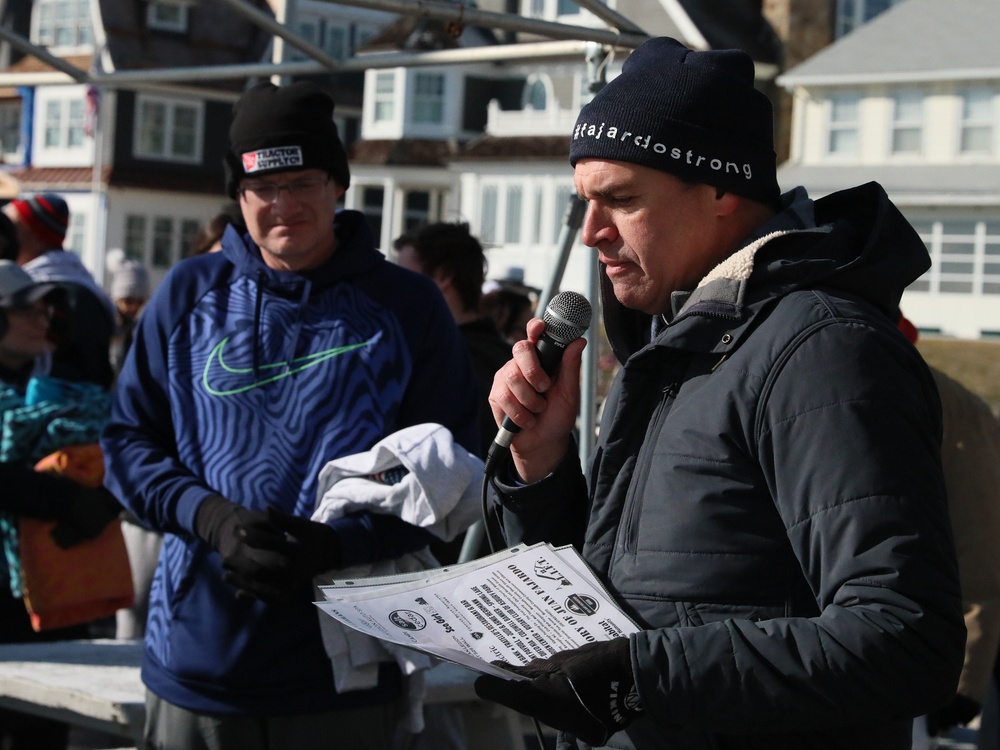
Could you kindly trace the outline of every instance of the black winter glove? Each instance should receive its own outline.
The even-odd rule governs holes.
[[[267,512],[271,523],[286,533],[294,546],[293,561],[296,576],[306,582],[310,582],[314,576],[342,566],[341,551],[338,535],[329,525],[290,515],[272,508]]]
[[[591,643],[575,649],[557,653],[546,659],[536,659],[519,668],[499,661],[495,663],[530,679],[522,681],[506,680],[487,675],[480,676],[475,682],[476,693],[481,698],[502,704],[520,713],[533,716],[546,725],[568,733],[592,746],[603,746],[614,733],[623,729],[635,718],[644,713],[640,703],[632,670],[628,638],[617,638],[610,641]]]
[[[93,488],[80,485],[70,499],[65,511],[59,516],[50,534],[57,545],[63,549],[67,549],[98,536],[111,521],[117,518],[122,508],[116,498],[105,487]]]
[[[237,598],[255,597],[264,601],[275,602],[288,599],[297,583],[293,562],[296,546],[287,539],[283,531],[272,524],[267,513],[248,509],[219,496],[206,498],[199,509],[195,519],[195,533],[220,553],[225,574],[222,579],[235,587]]]
[[[927,731],[930,736],[938,736],[942,735],[952,728],[958,725],[965,725],[978,715],[982,708],[980,704],[971,698],[961,694],[956,694],[949,703],[939,709],[927,715]]]

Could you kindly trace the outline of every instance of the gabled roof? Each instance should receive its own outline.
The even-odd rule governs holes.
[[[909,81],[958,80],[1000,77],[1000,44],[997,39],[1000,28],[1000,0],[905,0],[816,54],[777,79],[784,87]]]

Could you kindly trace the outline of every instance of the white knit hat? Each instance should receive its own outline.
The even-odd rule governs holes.
[[[150,295],[150,285],[148,271],[140,261],[131,259],[125,259],[114,273],[111,289],[111,296],[113,300],[118,300],[128,298],[148,299]]]

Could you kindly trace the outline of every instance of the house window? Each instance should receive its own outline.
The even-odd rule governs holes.
[[[545,83],[537,77],[533,78],[529,78],[524,88],[522,95],[522,108],[538,111],[545,111],[547,104],[547,93]]]
[[[984,262],[983,277],[983,294],[1000,294],[1000,220],[992,222],[984,222],[983,227]]]
[[[181,221],[180,239],[182,256],[189,254],[190,249],[199,233],[203,222],[196,219],[185,219]]]
[[[64,246],[67,249],[79,255],[85,246],[86,238],[86,214],[78,211],[73,211],[70,216]]]
[[[512,244],[521,243],[522,210],[522,189],[521,185],[509,185],[507,189],[505,217],[505,235],[504,242]]]
[[[891,148],[892,154],[919,154],[922,150],[922,139],[924,115],[924,98],[921,92],[910,91],[895,94],[892,98],[893,106]]]
[[[975,259],[975,222],[953,220],[942,224],[939,269],[940,274],[939,293],[956,293],[971,294],[974,288]]]
[[[983,88],[966,91],[962,95],[962,107],[960,141],[960,154],[992,154],[994,147],[994,104],[995,98],[993,92],[988,89]]]
[[[570,198],[576,191],[572,186],[566,185],[562,185],[557,188],[556,195],[555,209],[558,219],[553,222],[553,235],[552,239],[553,243],[557,243],[564,224],[563,218],[565,217]]]
[[[134,139],[135,156],[160,160],[196,163],[200,161],[203,123],[203,107],[201,103],[141,95],[137,101],[138,114],[136,120]]]
[[[836,0],[835,37],[840,38],[883,12],[901,0]]]
[[[187,3],[174,0],[153,0],[147,4],[147,24],[150,29],[175,32],[185,32],[188,27],[188,7]]]
[[[424,124],[438,124],[444,121],[444,104],[445,78],[443,74],[417,73],[414,80],[413,122]]]
[[[125,227],[124,252],[126,258],[145,262],[146,217],[141,215],[126,215]]]
[[[374,120],[378,122],[391,121],[395,116],[395,72],[377,72],[375,80]]]
[[[78,148],[84,145],[84,134],[85,106],[83,100],[73,99],[52,99],[46,102],[44,112],[44,142],[46,148]]]
[[[928,247],[932,261],[932,268],[908,288],[913,291],[980,295],[1000,295],[1000,221],[979,221],[974,219],[951,218],[939,221],[910,221]]]
[[[166,217],[155,217],[153,221],[152,246],[152,263],[154,267],[167,268],[172,264],[173,258],[172,254],[174,235],[174,223],[172,218]]]
[[[332,58],[339,61],[345,60],[348,55],[349,37],[348,30],[343,27],[331,24],[328,24],[325,31],[323,47],[324,51]]]
[[[558,16],[579,15],[582,11],[581,7],[573,0],[522,0],[522,11],[531,17],[555,20]],[[606,5],[608,0],[600,0]]]
[[[373,235],[376,239],[376,243],[380,244],[381,238],[385,191],[383,187],[364,187],[362,190],[362,211],[367,219]]]
[[[483,187],[481,202],[480,221],[480,240],[484,245],[497,243],[497,237],[498,189],[496,185],[487,185]]]
[[[0,150],[5,154],[11,154],[17,152],[20,147],[20,123],[21,107],[19,103],[7,103],[0,105]]]
[[[859,143],[859,96],[850,94],[831,96],[829,110],[828,135],[828,154],[833,155],[857,155]]]
[[[404,231],[410,231],[429,222],[431,209],[431,196],[430,192],[424,191],[407,191],[404,198]]]
[[[90,0],[36,0],[35,7],[33,42],[42,46],[53,47],[75,47],[91,45],[93,41],[92,27],[90,13]]]

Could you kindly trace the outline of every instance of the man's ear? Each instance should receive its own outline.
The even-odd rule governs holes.
[[[716,191],[716,214],[721,217],[732,215],[739,207],[744,199],[732,192],[727,192],[717,188]]]
[[[455,274],[449,272],[442,268],[439,268],[432,273],[431,277],[437,284],[442,291],[451,287],[454,275]]]

